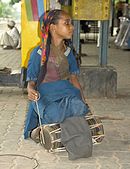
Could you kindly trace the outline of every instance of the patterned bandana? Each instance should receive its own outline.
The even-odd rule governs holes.
[[[49,29],[51,22],[57,11],[60,11],[58,10],[52,10],[48,12],[45,12],[40,18],[41,33],[42,41],[42,56],[41,63],[43,66],[46,61],[47,59],[46,53],[47,49],[47,42],[49,33]]]

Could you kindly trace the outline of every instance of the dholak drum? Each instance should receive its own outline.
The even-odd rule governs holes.
[[[65,148],[61,142],[61,131],[60,124],[47,124],[49,125],[45,125],[42,127],[42,131],[40,131],[40,142],[43,147],[50,152],[56,152],[65,151]],[[91,131],[92,137],[92,139],[93,145],[101,143],[104,137],[104,131],[102,122],[99,117],[94,115],[90,113],[86,116],[85,117],[86,121],[87,121]]]

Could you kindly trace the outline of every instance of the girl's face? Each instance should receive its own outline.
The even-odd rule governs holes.
[[[60,19],[59,19],[57,24],[55,26],[55,30],[54,28],[55,32],[55,35],[61,39],[71,39],[72,37],[73,32],[74,28],[71,22],[72,22],[71,17],[66,13],[62,13]]]

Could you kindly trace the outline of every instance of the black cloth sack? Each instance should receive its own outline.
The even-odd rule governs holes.
[[[86,121],[84,117],[70,117],[65,120],[60,124],[61,130],[61,142],[65,147],[68,153],[68,156],[69,160],[74,160],[80,158],[86,158],[92,156],[92,148],[93,146],[92,141],[92,137],[91,133],[90,128],[87,121]]]

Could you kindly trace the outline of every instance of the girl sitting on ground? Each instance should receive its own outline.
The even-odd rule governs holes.
[[[85,116],[89,110],[86,104],[80,84],[78,80],[79,68],[77,64],[75,56],[74,56],[70,41],[72,37],[73,32],[74,28],[73,29],[72,21],[70,17],[65,11],[56,9],[58,10],[52,10],[48,13],[46,13],[40,18],[42,37],[42,44],[34,49],[31,54],[27,70],[27,78],[28,84],[27,88],[29,101],[30,99],[29,109],[25,126],[24,137],[27,138],[30,136],[34,141],[40,141],[36,139],[39,132],[39,122],[36,107],[35,101],[38,101],[38,104],[40,112],[40,116],[42,124],[59,123],[63,122],[66,118],[74,116]]]

